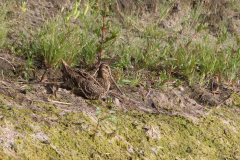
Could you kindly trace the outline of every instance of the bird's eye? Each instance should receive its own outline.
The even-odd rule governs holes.
[[[105,66],[106,69],[108,69],[108,66]]]

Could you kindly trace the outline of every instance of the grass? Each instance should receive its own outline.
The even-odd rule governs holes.
[[[33,35],[33,37],[31,40],[27,40],[23,35],[22,41],[27,47],[23,48],[22,53],[28,52],[35,56],[43,57],[44,61],[46,65],[55,69],[59,67],[61,63],[61,58],[69,62],[76,63],[75,58],[79,56],[80,52],[83,48],[88,42],[82,33],[77,27],[71,23],[75,20],[85,21],[84,20],[85,13],[81,14],[78,8],[81,3],[76,3],[72,11],[68,11],[63,13],[64,9],[63,8],[61,14],[55,15],[53,13],[52,17],[45,21],[42,27],[38,29],[37,33]],[[85,11],[87,13],[87,6]],[[70,51],[69,48],[73,48]]]
[[[37,32],[29,39],[22,33],[20,53],[23,54],[29,53],[34,56],[43,57],[46,65],[57,69],[61,64],[61,57],[73,65],[89,66],[101,61],[114,61],[114,66],[136,70],[142,69],[157,70],[162,73],[166,72],[168,76],[172,76],[177,73],[181,75],[191,84],[198,80],[202,86],[207,83],[213,78],[220,77],[220,81],[236,82],[239,71],[239,46],[238,48],[239,41],[237,36],[228,32],[227,27],[228,23],[225,19],[218,23],[219,27],[218,35],[214,37],[213,35],[209,34],[209,29],[208,24],[206,11],[209,7],[200,2],[196,7],[192,9],[188,7],[188,3],[183,4],[182,9],[182,15],[178,15],[171,10],[174,3],[170,2],[164,1],[165,7],[162,5],[157,6],[157,10],[152,14],[159,19],[156,22],[148,13],[141,15],[133,11],[130,17],[119,11],[120,15],[124,17],[124,21],[119,21],[116,12],[109,11],[109,6],[111,2],[99,4],[100,9],[94,9],[95,3],[94,2],[81,5],[78,1],[72,6],[72,10],[66,11],[63,7],[60,12],[51,17],[46,20],[41,28],[37,28]],[[173,21],[168,17],[173,14],[175,21],[170,28],[164,29],[158,26],[164,21]]]
[[[129,14],[119,10],[111,11],[111,2],[105,3],[99,1],[98,8],[95,2],[89,2],[85,4],[77,2],[67,9],[62,8],[50,17],[44,17],[44,22],[34,29],[17,33],[18,41],[13,43],[8,41],[9,37],[16,26],[17,22],[22,22],[28,15],[30,7],[27,3],[22,3],[15,11],[16,3],[4,2],[0,9],[0,48],[8,49],[17,54],[25,55],[28,59],[28,63],[25,73],[29,74],[34,66],[34,59],[40,59],[49,67],[56,69],[61,67],[61,57],[73,66],[79,66],[85,68],[89,68],[101,62],[109,62],[113,69],[113,74],[119,83],[129,83],[132,87],[144,81],[150,81],[152,86],[158,87],[173,79],[180,85],[185,82],[192,84],[199,83],[203,86],[208,84],[211,80],[217,77],[220,82],[236,83],[239,79],[240,57],[239,38],[236,33],[229,32],[228,27],[229,20],[224,17],[219,22],[208,16],[208,11],[212,6],[200,3],[193,8],[189,2],[182,1],[182,7],[179,13],[173,12],[172,7],[176,1],[166,1],[156,6],[156,12],[148,12],[139,10],[133,11]],[[57,108],[42,104],[35,104],[44,111],[37,111],[37,115],[40,115],[39,122],[32,121],[33,110],[13,108],[7,111],[4,104],[0,103],[0,108],[5,118],[1,125],[6,127],[8,123],[12,123],[15,130],[23,135],[18,137],[12,147],[17,155],[25,159],[44,159],[79,158],[86,159],[102,157],[104,159],[142,159],[146,158],[151,159],[235,159],[239,159],[239,130],[236,126],[240,123],[239,118],[233,114],[238,108],[224,108],[220,110],[213,108],[209,115],[201,116],[198,123],[181,116],[176,117],[162,116],[134,112],[124,113],[118,112],[110,115],[116,117],[118,126],[107,118],[103,116],[98,119],[99,125],[91,117],[81,112],[69,113],[63,116]],[[33,138],[37,132],[42,132],[50,137],[52,145],[44,144],[38,139]],[[227,5],[228,9],[239,12],[239,6],[236,0],[230,0]],[[147,126],[151,126],[158,131],[155,138],[150,137],[146,134]],[[220,11],[218,7],[213,15],[219,18]],[[46,121],[50,118],[57,119],[56,123]],[[4,153],[1,148],[0,157]],[[215,29],[211,24],[217,24]],[[102,110],[108,110],[101,105]],[[14,18],[11,22],[8,18]],[[27,27],[32,25],[26,23]]]
[[[3,3],[0,7],[0,48],[6,47],[6,46],[8,42],[7,34],[9,22],[7,21],[6,20],[8,11],[7,13],[7,11],[11,6],[13,4],[9,3]]]
[[[51,17],[47,18],[41,27],[35,29],[30,39],[27,37],[27,33],[23,32],[19,33],[19,41],[22,43],[16,47],[12,46],[8,48],[14,52],[18,49],[18,53],[32,57],[42,58],[47,66],[55,69],[61,66],[61,57],[73,66],[91,67],[102,60],[113,62],[113,66],[136,71],[143,69],[159,72],[159,76],[154,78],[161,79],[162,73],[167,75],[169,79],[176,74],[180,75],[191,84],[199,81],[201,85],[206,85],[212,78],[219,77],[220,81],[234,82],[238,82],[239,66],[239,37],[235,34],[228,32],[228,22],[224,16],[223,21],[217,22],[218,28],[217,35],[211,34],[210,28],[208,24],[215,23],[214,18],[212,21],[208,19],[206,11],[212,7],[199,2],[194,8],[190,8],[190,3],[183,3],[180,15],[172,11],[173,2],[163,1],[164,5],[157,5],[155,12],[151,14],[146,12],[140,15],[137,11],[132,11],[130,15],[126,15],[118,9],[114,12],[108,9],[112,1],[107,3],[99,3],[100,8],[96,9],[94,2],[83,4],[77,2],[71,6],[69,10],[63,8],[57,13]],[[7,34],[6,21],[3,20],[1,27],[6,27],[1,30],[0,39],[3,45],[7,46]],[[21,14],[22,17],[27,16],[27,7],[30,7],[25,3],[21,3],[19,10],[22,11],[13,14]],[[235,11],[236,7],[232,5],[236,1],[230,1],[228,5]],[[3,9],[2,20],[4,18],[8,9]],[[123,20],[119,20],[118,11]],[[2,7],[6,7],[8,3],[4,3]],[[216,13],[220,12],[217,7]],[[168,25],[166,22],[173,23]],[[153,19],[152,16],[158,17]],[[161,27],[162,25],[166,28]]]

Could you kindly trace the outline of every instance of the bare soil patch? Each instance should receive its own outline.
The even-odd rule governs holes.
[[[62,110],[65,112],[80,111],[90,115],[96,115],[96,106],[108,106],[112,109],[118,109],[126,111],[137,110],[146,113],[163,114],[173,116],[181,115],[196,120],[198,116],[205,114],[208,110],[206,106],[214,107],[223,104],[232,105],[225,103],[226,100],[231,99],[232,88],[225,86],[219,86],[219,94],[215,94],[208,88],[204,88],[196,84],[190,87],[187,83],[178,87],[164,85],[160,90],[153,87],[149,89],[145,89],[145,86],[139,85],[131,87],[128,83],[121,87],[126,95],[126,96],[120,95],[112,83],[109,95],[114,103],[114,108],[110,103],[105,100],[90,101],[78,95],[71,93],[71,89],[64,84],[62,84],[62,74],[60,69],[55,71],[51,70],[47,71],[46,77],[43,82],[39,82],[45,70],[45,66],[41,62],[37,62],[35,68],[30,75],[29,85],[22,74],[27,71],[23,69],[27,66],[27,59],[5,51],[1,51],[0,56],[12,63],[16,69],[16,73],[12,66],[8,63],[0,59],[1,63],[0,70],[2,71],[2,75],[0,83],[0,93],[13,98],[12,102],[10,101],[6,103],[16,104],[21,106],[24,102],[26,108],[34,108],[32,101],[33,102],[49,103]],[[54,94],[56,90],[56,84],[59,84],[60,88],[56,91],[56,97]],[[147,85],[150,82],[146,82]]]

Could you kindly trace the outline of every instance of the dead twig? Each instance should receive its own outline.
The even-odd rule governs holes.
[[[93,75],[93,77],[95,77],[97,72],[99,71],[99,68],[98,68]]]
[[[48,98],[47,101],[49,102],[61,104],[71,105],[71,103],[67,103],[58,101],[54,101]]]
[[[9,89],[11,87],[0,87],[2,89]]]
[[[140,104],[140,102],[133,99],[129,98],[124,95],[122,95],[118,93],[117,93],[114,91],[110,90],[108,93],[109,96],[112,96],[117,98],[124,103],[129,102],[127,103]]]
[[[25,98],[29,101],[42,103],[45,103],[45,101],[41,100],[33,99]]]
[[[150,88],[145,98],[147,98],[149,95],[151,91],[151,88]]]
[[[16,70],[14,66],[11,62],[6,59],[2,57],[0,57],[0,59],[4,60],[5,61],[10,65],[11,65],[14,71],[16,72]]]
[[[40,98],[38,94],[38,91],[35,87],[36,94],[38,98]]]
[[[16,83],[23,84],[56,84],[57,85],[64,84],[64,82],[39,82],[41,81],[37,82],[31,82],[27,83],[27,81],[23,81],[25,82],[18,82]]]
[[[216,108],[220,107],[220,106],[230,99],[233,99],[237,97],[238,96],[240,95],[234,95],[233,97],[231,96],[217,105]]]
[[[215,107],[218,108],[227,101],[232,98],[233,100],[236,96],[231,97],[230,95],[230,97],[220,103]]]
[[[7,85],[5,81],[1,80],[0,81],[1,83],[5,85]],[[8,83],[9,83],[9,82],[8,81]]]
[[[64,82],[40,82],[38,83],[45,84],[54,84],[59,85],[60,84],[64,84]]]
[[[46,74],[50,69],[51,68],[47,68],[47,70],[46,68],[40,80],[41,83],[44,79]]]
[[[123,95],[125,95],[118,86],[112,76],[111,77],[111,78],[117,88],[121,93]]]

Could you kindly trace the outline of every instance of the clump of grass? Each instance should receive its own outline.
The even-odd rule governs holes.
[[[42,27],[38,29],[37,34],[34,34],[32,40],[27,40],[24,35],[20,35],[22,44],[21,52],[23,53],[27,52],[33,55],[43,58],[45,62],[46,66],[50,66],[54,68],[58,68],[61,63],[61,59],[65,60],[73,65],[80,63],[88,66],[92,64],[98,60],[99,62],[104,58],[108,57],[104,52],[113,44],[117,36],[118,28],[114,27],[112,30],[111,26],[111,22],[108,18],[111,13],[109,9],[110,1],[102,3],[103,10],[96,10],[92,9],[91,15],[87,13],[89,8],[93,6],[96,3],[87,3],[84,5],[80,5],[80,2],[76,2],[74,6],[69,11],[65,11],[63,7],[61,10],[61,13],[54,15],[45,21]]]
[[[0,7],[0,48],[3,48],[5,46],[6,48],[8,40],[7,36],[8,32],[8,27],[9,23],[6,20],[8,11],[10,6],[12,6],[12,3],[11,2],[7,3],[9,2],[2,2],[1,6]]]
[[[139,69],[144,68],[156,70],[161,72],[166,71],[171,76],[176,74],[181,75],[185,80],[199,82],[199,80],[201,85],[208,83],[213,77],[220,77],[220,81],[236,81],[240,70],[237,61],[239,61],[239,42],[238,37],[231,34],[227,29],[227,24],[225,18],[223,18],[222,22],[218,22],[219,28],[217,32],[216,30],[217,37],[212,36],[209,32],[208,21],[206,21],[206,10],[210,7],[199,2],[193,9],[186,8],[189,6],[183,6],[184,12],[188,13],[187,16],[180,17],[181,15],[174,14],[174,20],[177,19],[176,23],[167,29],[163,29],[157,25],[161,22],[150,19],[148,14],[141,16],[134,14],[134,10],[131,15],[123,17],[128,22],[125,26],[134,33],[126,33],[122,31],[123,40],[118,39],[116,43],[115,52],[117,49],[118,65],[120,67],[128,68],[134,66],[134,69]],[[168,9],[158,6],[155,16],[164,21],[170,21],[168,16],[172,15],[171,8],[174,5],[170,2],[164,1],[165,6],[168,6]],[[146,20],[141,23],[141,18]],[[144,22],[144,26],[140,24]],[[187,3],[184,5],[191,5]]]
[[[70,63],[76,64],[76,59],[80,54],[81,50],[86,46],[89,41],[84,35],[83,31],[74,23],[77,21],[85,22],[84,19],[89,7],[89,5],[84,6],[84,11],[83,13],[80,7],[80,2],[76,2],[72,10],[68,11],[64,11],[64,8],[62,8],[60,13],[55,15],[54,14],[44,22],[41,28],[37,28],[37,32],[33,34],[31,39],[27,39],[23,32],[20,35],[22,45],[20,48],[21,55],[27,53],[31,56],[36,56],[44,59],[45,65],[55,69],[59,67],[61,63],[61,59],[63,59]]]
[[[38,45],[39,49],[38,55],[43,56],[45,61],[46,65],[55,67],[57,68],[60,64],[61,57],[67,61],[73,61],[74,58],[81,48],[78,43],[79,43],[79,37],[76,31],[74,33],[74,28],[66,24],[60,23],[59,24],[58,18],[61,18],[59,17],[54,17],[54,18],[44,24],[43,29],[39,31],[38,35],[36,35],[36,45]],[[71,50],[68,49],[71,48]]]
[[[37,47],[38,45],[38,51],[36,54],[44,57],[45,62],[47,66],[52,66],[55,68],[59,67],[62,58],[69,62],[74,62],[74,61],[76,57],[82,49],[85,44],[80,43],[82,39],[81,35],[81,31],[78,27],[74,25],[70,22],[78,18],[81,20],[84,18],[84,13],[81,17],[80,15],[80,11],[78,8],[80,4],[80,2],[75,4],[74,10],[68,13],[64,16],[58,15],[54,16],[50,19],[45,22],[43,26],[35,37],[34,42]]]
[[[236,81],[239,72],[238,57],[239,48],[237,35],[234,42],[233,39],[234,36],[228,33],[226,19],[219,23],[219,31],[217,37],[213,37],[209,32],[209,30],[206,11],[209,7],[201,3],[196,4],[193,8],[189,8],[190,3],[183,3],[181,16],[171,11],[175,2],[164,1],[156,6],[156,12],[150,12],[159,19],[153,20],[147,11],[140,15],[137,11],[127,15],[118,10],[122,19],[122,24],[110,9],[110,5],[113,1],[100,2],[96,2],[90,2],[83,5],[77,1],[70,10],[66,11],[62,8],[61,12],[46,20],[42,27],[38,29],[38,33],[30,40],[23,39],[23,47],[22,52],[41,57],[44,59],[46,66],[50,66],[56,68],[60,66],[62,58],[73,65],[82,64],[85,66],[89,66],[102,60],[107,61],[114,60],[114,65],[125,69],[131,68],[134,70],[145,69],[157,71],[161,76],[161,73],[166,73],[168,81],[176,73],[180,75],[189,81],[198,81],[202,84],[208,83],[210,79],[218,76],[221,80]],[[173,21],[177,21],[170,25],[162,24],[168,21]],[[87,11],[91,7],[91,13]],[[163,79],[159,76],[158,79]]]

